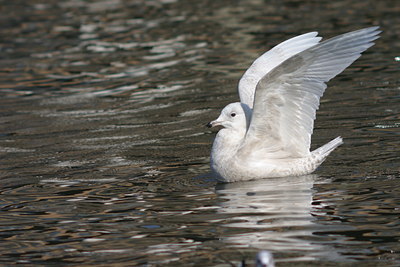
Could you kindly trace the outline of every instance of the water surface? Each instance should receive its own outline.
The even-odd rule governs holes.
[[[399,71],[400,31],[397,1],[331,2],[277,1],[192,1],[174,0],[128,1],[113,0],[93,1],[67,0],[23,3],[18,1],[2,1],[0,40],[0,189],[1,195],[0,210],[0,264],[48,265],[147,266],[233,266],[244,260],[251,265],[257,250],[268,249],[274,253],[278,266],[355,266],[395,266],[400,264],[399,179],[400,86]],[[346,140],[313,175],[218,185],[209,174],[209,152],[215,133],[203,126],[217,117],[221,108],[230,102],[237,101],[236,84],[243,72],[258,55],[280,42],[301,33],[318,30],[324,38],[371,25],[380,25],[383,31],[381,39],[341,75],[330,82],[317,115],[313,144],[314,148],[340,135]]]

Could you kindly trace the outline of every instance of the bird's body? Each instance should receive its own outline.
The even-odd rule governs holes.
[[[344,34],[320,43],[320,37],[316,37],[316,33],[303,34],[280,44],[258,58],[246,72],[239,83],[239,93],[241,102],[231,103],[224,108],[217,120],[209,123],[210,128],[219,125],[223,127],[216,136],[211,153],[211,168],[213,172],[220,181],[231,182],[276,177],[305,175],[314,171],[336,147],[343,143],[340,136],[310,153],[311,138],[316,111],[319,105],[319,100],[326,88],[326,82],[333,78],[359,57],[361,52],[373,45],[372,41],[376,39],[379,32],[375,26],[366,29]]]
[[[268,150],[259,149],[255,147],[251,149],[241,147],[245,144],[246,132],[245,124],[243,127],[229,127],[221,129],[218,133],[214,141],[211,154],[211,168],[219,180],[231,182],[267,178],[272,177],[295,176],[308,174],[314,171],[336,147],[343,143],[342,138],[338,137],[325,145],[303,157],[293,157],[291,154],[277,146],[276,149]],[[231,112],[235,112],[235,118],[241,116],[242,103],[233,103],[229,105]],[[267,148],[274,148],[270,146]]]

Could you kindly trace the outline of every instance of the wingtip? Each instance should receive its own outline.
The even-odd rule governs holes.
[[[362,29],[359,31],[364,31],[362,30],[375,34],[373,35],[378,35],[383,32],[382,31],[381,29],[380,31],[380,26],[371,26],[373,27],[364,28],[366,29]]]
[[[382,33],[383,31],[384,30],[380,30],[380,26],[373,26],[375,27],[371,27],[373,31],[375,34],[376,35],[378,35]]]
[[[380,29],[379,31],[380,27],[381,26],[370,26],[372,27],[368,27],[353,31],[353,33],[358,33],[371,34],[376,35],[382,32]]]
[[[303,35],[309,35],[315,37],[319,34],[318,33],[317,31],[312,31],[314,32],[310,32]]]

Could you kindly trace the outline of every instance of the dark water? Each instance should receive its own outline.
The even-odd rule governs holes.
[[[0,113],[0,179],[1,193],[0,218],[0,264],[100,266],[235,266],[244,259],[251,265],[256,252],[261,249],[272,250],[279,266],[395,266],[400,264],[400,104],[400,40],[400,4],[396,1],[217,1],[151,0],[53,1],[0,1]],[[345,144],[332,154],[315,175],[219,185],[209,176],[208,157],[214,134],[203,126],[217,116],[224,105],[237,100],[236,85],[241,74],[257,56],[277,43],[301,33],[317,30],[326,37],[372,25],[380,25],[384,32],[376,44],[346,71],[330,83],[319,112],[313,141],[315,147],[339,135],[344,136]]]

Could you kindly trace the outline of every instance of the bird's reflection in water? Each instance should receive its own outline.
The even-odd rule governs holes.
[[[325,183],[329,181],[320,178],[316,175],[305,175],[307,176],[266,179],[253,181],[224,184],[217,185],[216,190],[221,200],[219,212],[233,215],[225,221],[225,226],[238,228],[242,229],[238,234],[222,237],[223,241],[238,247],[249,247],[276,252],[282,251],[286,252],[291,251],[298,255],[297,260],[314,260],[318,254],[319,258],[322,251],[326,251],[313,236],[313,232],[319,227],[314,223],[316,219],[312,214],[313,192],[313,187],[315,183]],[[334,256],[334,251],[330,250],[330,257]],[[244,233],[242,228],[246,229]]]

